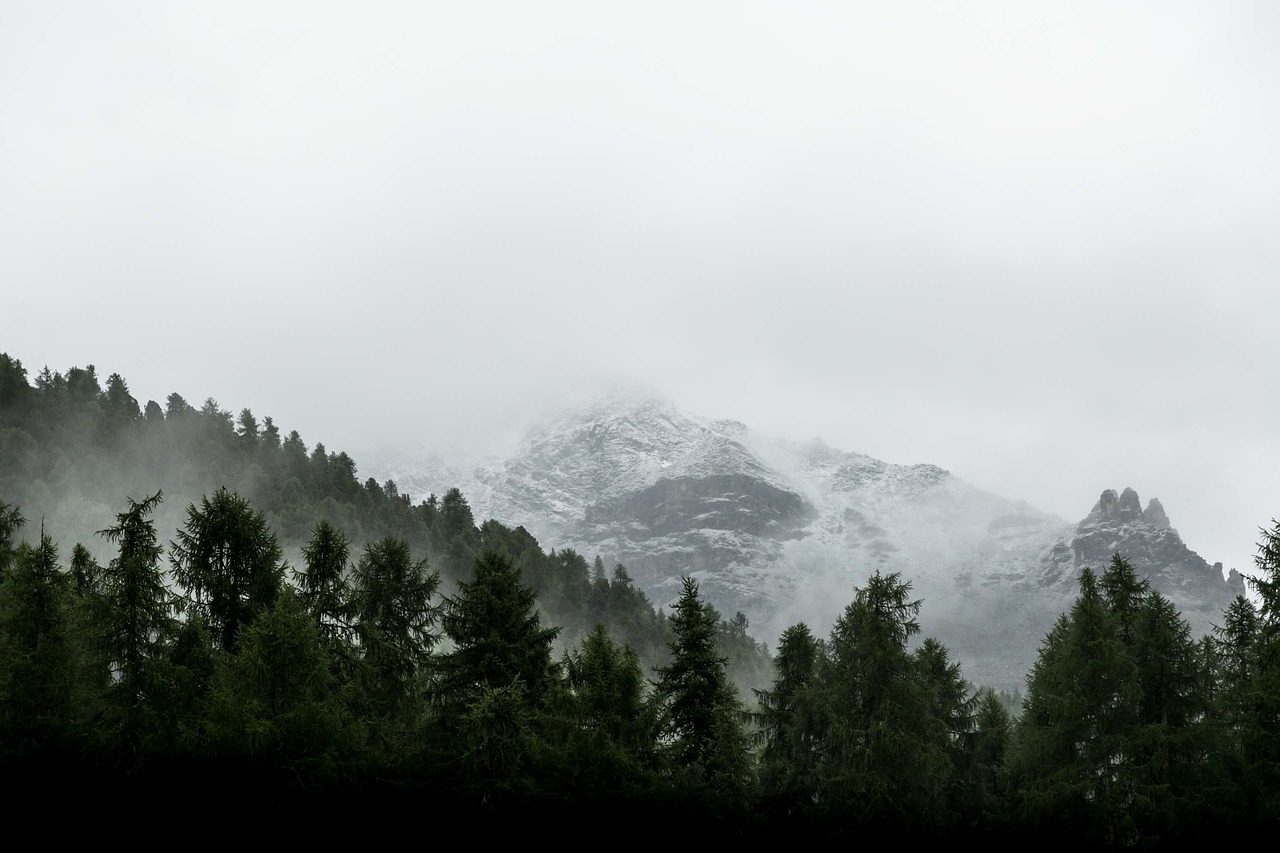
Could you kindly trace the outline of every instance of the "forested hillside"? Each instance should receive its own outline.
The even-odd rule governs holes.
[[[177,396],[140,408],[118,374],[101,384],[92,368],[40,373],[31,385],[19,361],[0,355],[0,777],[34,801],[57,795],[87,813],[153,804],[176,814],[199,798],[232,796],[247,807],[316,818],[333,808],[394,818],[488,814],[504,819],[487,825],[527,833],[510,815],[556,816],[647,815],[667,826],[685,818],[722,837],[772,831],[850,837],[869,830],[1009,836],[1046,833],[1129,846],[1267,828],[1280,816],[1280,526],[1262,533],[1256,603],[1236,598],[1214,635],[1197,643],[1177,610],[1121,557],[1080,575],[1078,599],[1043,640],[1020,708],[969,685],[943,645],[921,635],[910,579],[878,572],[856,588],[827,638],[801,623],[787,629],[771,662],[742,619],[722,620],[688,577],[670,614],[657,613],[625,574],[570,551],[546,553],[524,529],[476,522],[457,490],[414,506],[391,483],[357,482],[355,462],[243,411],[236,419],[209,400],[198,410]]]

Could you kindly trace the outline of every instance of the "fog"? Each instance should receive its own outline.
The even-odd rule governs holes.
[[[1268,3],[710,4],[413,4],[223,3],[203,9],[160,3],[69,4],[9,2],[0,38],[0,347],[32,369],[90,364],[125,376],[138,400],[211,396],[351,454],[486,452],[531,420],[620,383],[643,383],[695,413],[738,419],[766,433],[825,441],[895,462],[934,462],[979,486],[1077,521],[1107,487],[1160,498],[1188,545],[1210,560],[1248,570],[1258,527],[1280,513],[1275,424],[1280,413],[1280,251],[1275,93],[1280,10]]]

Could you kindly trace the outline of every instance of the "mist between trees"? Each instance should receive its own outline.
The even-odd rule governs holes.
[[[34,798],[69,787],[113,804],[143,795],[161,799],[234,788],[261,806],[345,803],[387,809],[411,802],[466,812],[634,811],[699,820],[720,832],[779,831],[841,835],[877,826],[926,833],[1020,835],[1051,831],[1109,843],[1160,842],[1264,826],[1280,815],[1280,580],[1280,524],[1261,534],[1257,604],[1238,597],[1213,635],[1196,641],[1179,613],[1120,557],[1079,577],[1079,597],[1044,639],[1022,698],[973,687],[937,641],[921,637],[909,578],[876,574],[858,587],[827,638],[800,623],[783,632],[775,655],[751,638],[745,618],[722,619],[687,577],[670,614],[654,608],[619,564],[611,570],[570,550],[545,552],[523,528],[476,520],[457,489],[414,505],[392,483],[358,482],[354,461],[243,411],[236,419],[210,399],[198,410],[176,394],[142,409],[114,373],[102,388],[93,368],[41,373],[31,386],[20,363],[0,354],[0,771]]]

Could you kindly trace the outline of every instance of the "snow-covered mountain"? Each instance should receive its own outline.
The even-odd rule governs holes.
[[[1229,580],[1183,544],[1156,500],[1143,513],[1136,493],[1106,490],[1090,515],[1076,526],[1021,502],[981,491],[933,464],[895,465],[814,442],[794,444],[760,435],[737,421],[692,417],[664,401],[651,398],[613,398],[534,428],[512,454],[465,471],[438,459],[387,465],[380,472],[416,498],[458,486],[478,517],[527,527],[545,547],[568,548],[623,564],[657,604],[675,599],[682,574],[696,577],[705,596],[724,612],[744,611],[758,636],[772,641],[786,626],[802,620],[824,633],[872,571],[901,572],[924,602],[921,620],[925,630],[947,643],[972,680],[1002,686],[1019,685],[1053,619],[1071,605],[1080,566],[1103,568],[1116,550],[1125,555],[1182,609],[1198,630],[1205,630],[1244,584],[1237,574]]]

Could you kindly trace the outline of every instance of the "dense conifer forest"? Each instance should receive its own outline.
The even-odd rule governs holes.
[[[92,367],[29,375],[18,360],[0,354],[0,776],[34,801],[47,796],[114,810],[229,796],[282,816],[365,809],[385,815],[623,816],[638,828],[688,819],[726,838],[773,833],[853,838],[867,831],[1014,838],[1044,833],[1127,846],[1204,838],[1271,827],[1280,816],[1280,524],[1261,532],[1255,602],[1239,597],[1211,636],[1196,640],[1176,609],[1119,557],[1080,575],[1077,601],[1043,640],[1021,702],[969,684],[942,644],[921,635],[910,578],[876,574],[856,589],[827,637],[794,624],[770,656],[740,616],[726,620],[704,601],[690,578],[670,612],[656,611],[625,572],[569,550],[545,552],[526,530],[475,519],[458,490],[414,504],[390,482],[359,481],[354,461],[244,410],[234,417],[210,399],[197,408],[176,394],[141,407],[117,373],[102,382]]]

